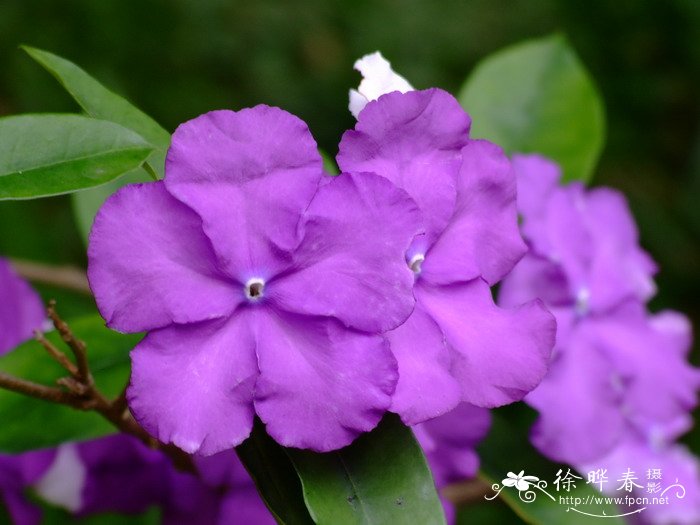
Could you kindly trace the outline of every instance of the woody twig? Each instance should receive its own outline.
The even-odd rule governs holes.
[[[126,387],[117,398],[111,400],[102,394],[96,386],[90,370],[87,354],[87,345],[73,334],[69,326],[57,313],[55,301],[50,301],[46,312],[61,338],[73,355],[75,363],[39,331],[35,332],[35,338],[47,352],[69,375],[59,378],[56,382],[59,387],[50,387],[15,377],[0,371],[0,387],[18,393],[46,401],[69,406],[79,410],[91,410],[100,414],[122,432],[135,436],[151,448],[159,449],[169,456],[178,469],[194,472],[195,468],[190,456],[175,446],[162,444],[146,432],[138,423],[128,409],[126,401]]]

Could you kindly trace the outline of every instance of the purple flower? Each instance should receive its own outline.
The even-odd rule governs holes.
[[[277,108],[259,106],[237,112],[216,110],[181,125],[173,135],[164,182],[128,186],[109,198],[97,216],[90,236],[88,276],[100,311],[110,327],[127,332],[149,331],[132,353],[133,371],[128,396],[131,409],[142,426],[161,441],[170,442],[191,453],[212,454],[239,444],[249,435],[255,413],[266,423],[268,433],[283,445],[326,451],[347,445],[361,432],[372,429],[389,407],[397,378],[396,361],[381,334],[403,323],[415,305],[412,294],[413,276],[403,256],[420,227],[420,213],[409,196],[384,178],[369,174],[324,177],[317,147],[304,122]]]
[[[43,323],[46,318],[43,305],[39,296],[29,285],[14,272],[8,261],[0,258],[0,295],[2,299],[0,303],[0,355],[5,354],[26,340],[31,338],[34,330],[41,328]]]
[[[478,473],[479,461],[475,448],[487,434],[491,425],[490,410],[463,403],[449,413],[413,427],[413,431],[425,454],[438,490],[450,484],[474,477]],[[441,500],[450,524],[455,522],[455,507],[442,495]]]
[[[448,412],[462,402],[488,407],[506,404],[520,399],[537,385],[545,373],[554,338],[555,322],[538,301],[513,309],[501,309],[494,305],[489,287],[497,283],[523,255],[526,249],[518,231],[515,196],[515,179],[508,160],[499,147],[487,142],[469,139],[470,119],[452,96],[438,89],[404,93],[394,92],[368,103],[360,114],[355,130],[346,132],[341,142],[338,163],[344,171],[377,173],[404,189],[414,198],[425,217],[426,233],[415,240],[407,254],[407,262],[415,274],[416,308],[408,321],[387,335],[398,364],[399,378],[391,409],[412,425]]]
[[[652,260],[638,245],[638,237],[632,216],[621,193],[605,188],[587,190],[576,182],[562,188],[558,186],[559,173],[556,165],[538,156],[514,156],[520,189],[519,206],[523,218],[522,229],[531,250],[502,283],[498,301],[505,306],[515,306],[536,297],[542,298],[557,318],[558,334],[550,371],[540,385],[525,400],[541,413],[532,433],[533,444],[546,456],[575,465],[592,461],[610,452],[628,435],[637,434],[651,440],[669,443],[689,429],[692,423],[689,412],[695,406],[700,374],[687,363],[691,332],[687,319],[676,312],[667,311],[654,315],[647,314],[644,303],[655,291],[652,276],[656,269]]]

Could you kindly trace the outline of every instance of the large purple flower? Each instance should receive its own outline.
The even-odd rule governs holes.
[[[546,371],[555,331],[554,320],[538,301],[511,310],[501,309],[494,305],[489,287],[499,281],[525,253],[526,248],[519,234],[516,214],[515,181],[509,162],[499,147],[488,142],[469,138],[470,119],[451,95],[438,89],[404,93],[394,92],[368,103],[359,115],[356,128],[343,136],[337,161],[342,170],[354,172],[373,172],[385,177],[404,189],[414,198],[425,217],[426,233],[415,240],[407,254],[407,262],[415,274],[416,308],[408,321],[387,335],[399,367],[399,379],[391,410],[398,413],[407,424],[415,424],[447,412],[463,401],[479,406],[491,407],[519,400],[539,383]]]
[[[46,318],[41,300],[37,293],[31,288],[29,284],[18,276],[11,267],[8,261],[0,259],[0,306],[0,355],[8,352],[27,339],[31,338],[33,330],[41,328],[43,323]]]
[[[622,194],[607,188],[588,190],[578,183],[558,187],[559,169],[551,162],[539,156],[514,156],[520,190],[518,202],[523,221],[522,228],[531,249],[502,284],[498,301],[505,306],[514,306],[537,297],[542,298],[557,318],[558,331],[551,369],[539,387],[527,396],[526,401],[539,411],[540,417],[533,429],[532,441],[542,453],[553,459],[574,464],[589,462],[609,453],[628,435],[637,434],[658,442],[669,443],[689,429],[692,422],[689,412],[695,406],[700,374],[688,365],[687,358],[691,340],[691,328],[686,318],[675,312],[667,311],[651,316],[643,304],[655,291],[652,276],[656,268],[650,257],[639,247],[636,227]]]
[[[389,407],[397,379],[396,362],[382,333],[401,325],[413,309],[413,276],[403,256],[420,228],[420,212],[409,196],[384,178],[370,174],[325,177],[315,143],[304,122],[278,108],[260,106],[240,111],[212,111],[180,126],[173,135],[164,182],[128,186],[109,198],[97,216],[90,236],[88,276],[100,311],[111,328],[128,332],[149,331],[132,353],[133,371],[128,396],[131,409],[142,426],[163,442],[171,442],[191,453],[211,454],[236,446],[249,435],[255,413],[266,423],[268,431],[280,444],[323,451],[348,445],[360,432],[372,429]]]

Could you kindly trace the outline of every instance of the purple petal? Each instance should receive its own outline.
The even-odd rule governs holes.
[[[237,487],[229,490],[221,502],[217,524],[222,525],[240,524],[244,525],[248,524],[253,525],[275,525],[278,523],[273,516],[261,498],[252,482],[246,487]]]
[[[133,437],[121,434],[78,444],[78,453],[85,466],[87,475],[82,493],[82,503],[79,514],[84,515],[107,512],[130,513],[140,513],[146,511],[149,507],[162,503],[166,495],[168,475],[169,470],[173,468],[168,458],[158,451],[152,450]]]
[[[165,443],[173,443],[187,452],[209,455],[240,444],[250,433],[254,416],[252,403],[253,389],[258,372],[255,355],[252,321],[249,309],[242,309],[227,321],[212,321],[195,325],[173,326],[149,333],[131,354],[133,364],[131,384],[128,392],[129,406],[139,422],[149,433]]]
[[[553,317],[538,300],[513,309],[501,309],[494,304],[488,284],[479,278],[467,283],[436,287],[423,284],[416,287],[416,298],[440,327],[452,352],[452,373],[462,386],[462,400],[478,406],[493,407],[519,400],[538,385],[547,370],[551,349],[554,343],[556,325]]]
[[[538,256],[531,252],[522,259],[500,284],[498,295],[498,304],[503,307],[515,307],[537,298],[542,299],[547,306],[573,306],[574,300],[569,291],[568,282],[560,266],[544,258]]]
[[[457,180],[457,200],[453,215],[445,229],[426,255],[422,268],[421,278],[426,279],[433,283],[445,284],[460,281],[467,281],[480,276],[487,282],[493,285],[509,272],[526,251],[526,247],[519,233],[516,206],[516,180],[509,162],[500,147],[483,140],[474,140],[462,149],[463,160]]]
[[[478,473],[479,461],[475,448],[487,434],[491,425],[491,418],[489,410],[463,403],[449,413],[416,426],[414,431],[426,455],[438,487],[473,477]]]
[[[368,103],[360,115],[355,130],[346,131],[341,141],[337,160],[342,172],[374,172],[387,178],[406,191],[413,197],[424,214],[426,222],[426,236],[417,243],[416,250],[424,253],[447,224],[453,212],[456,196],[456,180],[461,162],[460,150],[467,144],[470,124],[470,119],[453,96],[439,89],[431,89],[423,91],[414,91],[403,94],[396,92],[381,96],[378,100]]]
[[[291,252],[298,243],[297,223],[311,200],[323,175],[322,162],[315,143],[306,125],[298,118],[278,108],[260,105],[236,112],[226,110],[210,112],[179,126],[173,135],[171,146],[167,156],[165,184],[169,192],[196,211],[202,217],[204,229],[230,275],[243,282],[255,277],[267,279],[286,267]]]
[[[28,465],[24,455],[0,455],[0,514],[4,508],[15,525],[38,525],[41,521],[41,510],[28,499],[25,493],[25,489],[40,476],[40,472]],[[42,453],[39,459],[40,467],[45,470],[49,465],[52,457]]]
[[[217,262],[209,241],[202,232],[200,219],[195,213],[169,195],[162,182],[126,186],[108,199],[97,215],[90,235],[88,277],[100,311],[110,327],[127,332],[135,332],[152,329],[175,323],[188,323],[221,317],[230,313],[244,298],[242,288],[227,280],[217,269]]]
[[[524,237],[528,238],[534,233],[543,229],[543,221],[550,196],[558,187],[558,183],[561,177],[561,171],[558,165],[547,158],[534,154],[529,155],[515,154],[512,157],[512,166],[517,178],[517,202],[518,210],[523,219],[522,229]]]
[[[266,424],[268,433],[281,445],[323,451],[333,450],[350,444],[360,433],[374,428],[390,405],[397,378],[396,363],[385,341],[379,337],[349,330],[331,318],[313,318],[268,310],[267,315],[258,325],[258,355],[260,374],[255,391],[255,405],[257,413]]]
[[[639,247],[637,229],[625,198],[620,192],[607,188],[597,188],[588,193],[585,210],[591,234],[596,241],[596,255],[593,261],[590,280],[591,308],[600,311],[612,307],[628,298],[634,297],[642,301],[650,299],[656,290],[652,277],[656,270],[656,266],[650,256]]]
[[[461,398],[461,390],[459,384],[450,373],[451,360],[449,351],[445,343],[443,334],[439,327],[420,305],[416,305],[414,312],[405,323],[396,329],[386,334],[393,353],[398,362],[399,378],[392,402],[391,411],[399,414],[406,425],[413,425],[446,413],[456,407]]]
[[[8,352],[24,341],[30,339],[34,330],[42,327],[43,322],[46,318],[42,301],[36,292],[31,288],[29,284],[18,276],[11,267],[8,261],[0,259],[0,303],[0,355]]]
[[[550,367],[550,371],[540,385],[526,397],[526,402],[539,411],[540,416],[532,431],[532,443],[545,455],[553,460],[577,464],[594,459],[606,453],[619,439],[625,427],[625,420],[619,408],[622,397],[620,389],[622,379],[615,371],[612,363],[597,345],[592,323],[584,321],[579,325],[566,346],[559,350]]]
[[[691,344],[691,328],[687,318],[675,312],[667,311],[654,316],[649,316],[641,305],[630,303],[624,308],[619,308],[612,314],[595,320],[594,327],[598,345],[607,354],[615,369],[623,376],[630,379],[625,383],[624,400],[619,409],[639,429],[669,440],[675,439],[688,430],[692,424],[690,413],[697,403],[696,393],[700,385],[700,371],[690,366],[687,357]]]
[[[303,241],[295,253],[294,269],[269,285],[271,299],[279,306],[288,311],[316,315],[331,316],[352,327],[371,332],[383,332],[396,327],[408,317],[414,306],[412,291],[414,278],[404,256],[421,226],[420,212],[407,194],[382,177],[372,174],[347,175],[343,174],[319,189],[303,219]]]

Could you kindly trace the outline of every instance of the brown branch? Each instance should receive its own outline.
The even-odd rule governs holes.
[[[56,311],[56,304],[55,300],[51,300],[48,304],[47,313],[61,337],[66,344],[72,351],[76,359],[78,370],[78,377],[86,384],[92,384],[93,380],[89,370],[89,366],[87,358],[87,349],[85,343],[74,336],[67,323],[60,318]]]
[[[445,486],[441,491],[443,496],[452,503],[459,506],[465,504],[479,501],[483,501],[484,496],[489,494],[490,487],[482,478],[476,478],[455,483]]]
[[[55,301],[50,301],[47,310],[48,315],[65,344],[71,349],[78,363],[77,367],[57,348],[40,333],[36,334],[37,339],[52,357],[71,374],[71,377],[62,377],[57,380],[57,384],[66,390],[50,387],[15,377],[0,371],[0,387],[14,392],[43,400],[65,405],[81,410],[93,410],[109,421],[122,432],[136,437],[149,447],[160,450],[168,456],[176,467],[183,471],[196,472],[192,458],[186,453],[173,445],[161,443],[146,432],[138,423],[128,409],[126,401],[126,387],[114,401],[107,399],[96,387],[88,365],[86,344],[75,337],[67,323],[61,319],[56,310]]]
[[[81,269],[71,266],[55,266],[31,261],[11,259],[11,264],[18,273],[25,278],[31,281],[52,285],[82,293],[92,295],[85,272]]]
[[[69,360],[67,356],[48,340],[40,330],[34,330],[35,338],[53,359],[74,377],[78,377],[79,373],[78,368]]]
[[[37,383],[18,378],[4,372],[0,371],[0,388],[44,400],[62,404],[72,404],[73,400],[73,396],[69,393],[59,389],[42,385]]]

